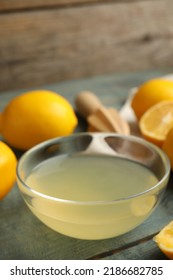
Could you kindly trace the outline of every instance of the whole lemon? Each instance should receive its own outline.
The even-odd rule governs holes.
[[[0,141],[0,200],[4,198],[6,196],[13,186],[15,182],[16,178],[16,170],[17,160],[15,155],[9,146],[4,143],[5,142]]]
[[[26,150],[43,141],[56,137],[60,136],[64,136],[72,133],[77,125],[78,121],[74,111],[71,105],[65,98],[58,94],[50,91],[44,90],[39,90],[37,91],[32,91],[24,93],[18,96],[11,100],[2,113],[0,122],[1,126],[1,132],[7,143],[13,147],[18,148],[16,149]]]
[[[133,98],[131,102],[131,106],[134,111],[137,118],[139,120],[144,113],[152,106],[159,102],[169,100],[173,100],[173,81],[164,79],[153,79],[146,82],[139,87]]]

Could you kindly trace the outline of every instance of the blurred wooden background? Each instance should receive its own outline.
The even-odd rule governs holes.
[[[156,69],[166,67],[173,67],[173,0],[79,0],[0,0],[0,91],[38,86],[68,79],[73,79],[115,72],[137,71],[147,69]]]

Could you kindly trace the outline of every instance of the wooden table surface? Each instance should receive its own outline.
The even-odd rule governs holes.
[[[16,260],[23,259],[68,260],[101,259],[106,260],[110,259],[115,260],[157,260],[166,258],[160,251],[152,239],[155,234],[166,224],[173,219],[173,176],[171,175],[167,190],[161,203],[153,213],[144,223],[128,233],[118,237],[105,240],[94,241],[80,240],[64,236],[51,230],[39,221],[30,211],[25,204],[16,185],[6,198],[0,202],[0,260],[7,260],[11,259]],[[135,73],[113,74],[105,76],[99,76],[86,79],[69,81],[51,85],[43,85],[42,88],[53,90],[63,95],[74,105],[74,99],[76,94],[82,90],[90,90],[96,93],[107,107],[109,105],[120,108],[127,97],[130,89],[140,84],[146,80],[155,77],[161,76],[165,74],[169,74],[172,70],[162,71],[155,71]],[[0,94],[0,109],[1,111],[11,98],[25,91],[24,89],[12,92],[7,92]],[[80,118],[79,123],[78,131],[85,130],[86,126],[85,121]],[[19,158],[22,152],[15,151]]]

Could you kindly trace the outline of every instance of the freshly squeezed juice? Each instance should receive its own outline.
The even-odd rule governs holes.
[[[35,168],[29,176],[26,181],[27,184],[37,191],[47,195],[66,200],[85,201],[100,201],[115,200],[134,195],[146,190],[157,183],[157,178],[150,170],[141,165],[126,159],[116,157],[104,156],[59,156],[46,161]]]
[[[104,238],[104,231],[106,235],[110,230],[110,237],[126,232],[126,228],[132,228],[141,222],[142,219],[149,214],[155,203],[155,197],[150,195],[143,198],[135,198],[114,204],[114,200],[117,200],[138,194],[145,191],[156,184],[158,180],[154,174],[148,169],[142,165],[126,159],[114,156],[96,155],[80,155],[64,156],[65,155],[52,158],[45,161],[32,170],[25,183],[36,191],[48,196],[59,199],[59,201],[53,200],[48,202],[43,198],[37,198],[33,199],[31,210],[46,224],[57,231],[76,237],[78,237],[78,232],[81,232],[80,238],[90,239],[89,233],[93,227],[94,239]]]

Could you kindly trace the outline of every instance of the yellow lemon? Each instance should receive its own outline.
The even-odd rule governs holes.
[[[167,100],[172,100],[173,102],[173,81],[161,79],[153,79],[146,82],[139,87],[137,91],[134,95],[131,102],[131,106],[138,120],[139,120],[144,113],[152,106],[159,102]]]
[[[173,259],[173,221],[172,221],[162,229],[154,238],[154,240],[157,244],[160,249],[169,259]]]
[[[55,137],[68,135],[72,133],[77,125],[78,121],[74,111],[71,105],[65,98],[60,95],[50,91],[44,90],[40,90],[38,91],[33,91],[22,94],[18,96],[11,100],[2,113],[0,120],[1,133],[7,142],[11,146],[22,150],[26,150],[37,144],[41,142]]]
[[[5,142],[0,141],[0,199],[3,199],[11,189],[13,186],[15,182],[16,178],[16,168],[17,160],[14,153],[13,152],[9,146],[4,143]]]
[[[164,101],[156,104],[147,110],[143,115],[139,121],[139,124],[140,130],[143,136],[149,141],[159,146],[160,147],[162,146],[166,138],[169,131],[173,126],[173,101]]]

